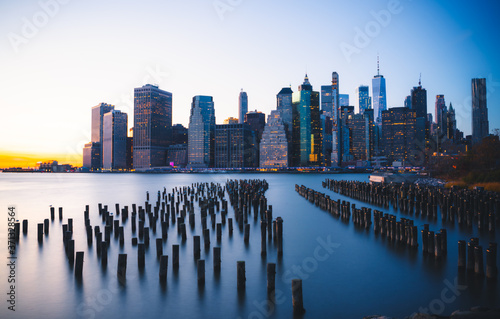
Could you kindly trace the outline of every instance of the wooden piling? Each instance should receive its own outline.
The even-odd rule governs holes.
[[[240,290],[244,290],[245,288],[246,277],[245,276],[245,261],[237,261],[237,289]]]
[[[28,220],[26,219],[24,219],[22,223],[22,230],[24,235],[26,235],[28,232]]]
[[[213,264],[214,270],[215,272],[219,272],[221,268],[221,247],[213,247]]]
[[[43,225],[44,227],[43,223],[39,223],[37,226],[38,230],[37,228],[38,233],[37,231],[38,237],[38,241],[42,241],[43,239]]]
[[[54,220],[55,216],[55,207],[50,207],[50,212],[51,220]]]
[[[67,252],[68,259],[70,263],[73,263],[74,261],[75,255],[74,251],[75,247],[74,243],[75,244],[73,239],[72,239],[68,241]]]
[[[280,257],[283,253],[283,221],[281,217],[277,217],[276,222],[276,227],[277,247],[277,252]]]
[[[267,246],[266,235],[267,223],[265,220],[261,220],[261,255],[264,256],[267,254]]]
[[[163,255],[163,242],[161,238],[157,238],[156,241],[156,248],[157,256],[158,258]]]
[[[108,244],[107,246],[106,242],[102,242],[101,245],[101,262],[102,266],[106,266],[107,264],[108,255],[107,252]]]
[[[83,269],[84,253],[83,251],[78,251],[77,253],[76,251],[76,256],[75,271],[75,275],[77,278],[81,278],[82,276]]]
[[[119,254],[118,258],[117,275],[120,280],[124,280],[126,277],[127,259],[127,254]]]
[[[196,260],[200,258],[200,244],[201,244],[200,240],[200,236],[194,236],[193,239],[193,253],[194,257]]]
[[[161,282],[165,282],[167,280],[168,266],[168,255],[162,255],[160,258],[159,277],[159,278]]]
[[[483,255],[482,246],[475,246],[474,249],[474,263],[475,261],[474,268],[474,272],[478,275],[483,276],[484,274]]]
[[[174,269],[179,267],[179,246],[177,243],[176,245],[172,245],[172,259]]]
[[[143,243],[139,243],[138,246],[138,264],[139,268],[143,268],[145,265],[145,244]]]
[[[245,224],[244,235],[244,242],[248,244],[249,240],[250,232],[250,224]]]
[[[459,240],[458,243],[458,266],[459,270],[465,270],[466,266],[466,242],[463,240]]]
[[[274,293],[275,289],[275,280],[276,268],[276,264],[274,263],[268,263],[267,266],[267,293],[270,294]]]
[[[229,235],[232,235],[233,231],[233,220],[232,218],[228,218],[228,227]]]
[[[497,256],[497,244],[492,242],[491,241],[488,248],[486,251],[486,277],[489,279],[496,279],[498,275],[498,271],[496,262]]]
[[[292,296],[293,310],[294,314],[301,314],[305,312],[303,305],[302,283],[302,279],[293,279],[292,282]]]
[[[63,218],[63,208],[61,207],[58,208],[59,214],[59,220],[61,221]]]

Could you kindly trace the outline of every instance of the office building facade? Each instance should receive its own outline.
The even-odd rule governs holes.
[[[117,110],[112,110],[104,115],[103,120],[103,169],[108,170],[127,169],[127,142],[128,120],[127,114]]]
[[[215,112],[213,98],[210,96],[203,96],[199,95],[194,97],[192,102],[188,132],[188,167],[195,168],[206,168],[214,166],[215,148],[215,130],[216,126],[215,121]]]
[[[261,141],[259,147],[259,155],[260,167],[265,168],[282,168],[288,166],[288,148],[289,146],[286,134],[286,128],[282,120],[280,110],[273,110],[268,117],[268,120],[263,132]]]
[[[159,89],[158,86],[147,84],[142,87],[134,89],[134,127],[133,150],[133,165],[135,170],[145,170],[157,167],[162,167],[166,166],[167,147],[171,144],[172,134],[172,93]]]
[[[473,78],[472,81],[472,144],[476,144],[480,142],[485,137],[489,135],[489,126],[487,102],[486,78]]]

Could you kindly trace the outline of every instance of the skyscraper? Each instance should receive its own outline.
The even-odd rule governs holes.
[[[454,141],[456,136],[456,124],[455,111],[453,108],[451,102],[449,108],[447,112],[447,116],[446,120],[447,122],[446,129],[447,127],[446,134],[448,139]]]
[[[438,127],[438,132],[442,134],[446,132],[446,117],[447,107],[446,107],[444,95],[436,95],[435,110],[435,117],[436,123]]]
[[[333,90],[332,85],[327,85],[325,86],[321,86],[321,110],[322,112],[326,112],[331,117],[333,114]]]
[[[189,126],[188,131],[188,167],[197,168],[206,168],[214,166],[215,148],[215,114],[213,98],[210,96],[195,96],[192,101]]]
[[[419,81],[419,85],[411,90],[411,109],[416,112],[416,116],[417,118],[422,117],[426,118],[427,116],[427,93],[426,89],[422,88],[421,81]]]
[[[139,88],[134,88],[134,127],[133,150],[133,165],[135,170],[146,170],[155,167],[161,167],[166,166],[167,147],[171,144],[172,132],[172,93],[160,89],[155,85],[147,84]]]
[[[387,110],[386,91],[386,82],[384,76],[380,75],[379,68],[379,62],[377,57],[377,74],[372,80],[372,97],[375,120],[375,122],[380,124],[382,120],[382,111]]]
[[[285,126],[281,118],[281,112],[278,110],[273,110],[268,117],[268,120],[263,132],[260,147],[260,167],[267,168],[279,168],[288,166],[288,143]]]
[[[102,167],[101,163],[102,161],[102,157],[100,151],[101,151],[101,147],[99,142],[91,142],[86,144],[85,145],[83,151],[83,167],[84,167],[90,170],[97,170]]]
[[[219,168],[242,168],[257,167],[259,162],[258,159],[258,150],[256,142],[256,134],[246,122],[242,124],[228,124],[216,125],[215,136],[215,163],[214,167]]]
[[[475,144],[480,142],[485,137],[489,135],[489,125],[488,116],[487,101],[486,78],[473,78],[472,81],[472,143]]]
[[[256,134],[257,143],[260,143],[260,140],[266,123],[265,118],[265,114],[256,110],[254,111],[248,112],[246,113],[244,118],[244,122],[247,123]]]
[[[128,119],[127,114],[117,110],[112,110],[104,115],[103,122],[103,169],[109,170],[122,169],[127,169],[127,143]]]
[[[364,114],[365,109],[371,109],[371,99],[369,96],[369,88],[370,87],[361,85],[357,88],[358,93],[359,109],[358,107],[359,112],[357,113]]]
[[[248,98],[247,93],[242,90],[244,89],[242,89],[239,95],[239,117],[238,119],[240,124],[244,123],[245,114],[248,112]]]
[[[91,135],[91,142],[100,144],[94,144],[94,146],[99,148],[97,152],[94,152],[94,154],[99,154],[98,162],[99,162],[98,168],[102,168],[103,166],[102,154],[103,154],[102,150],[103,142],[103,118],[105,114],[113,110],[115,106],[110,104],[100,103],[100,104],[92,108],[92,121],[91,126],[92,124]]]
[[[188,142],[188,129],[181,124],[176,124],[172,126],[172,145],[185,144],[189,143]]]
[[[291,166],[291,158],[290,154],[292,147],[292,135],[293,123],[292,98],[293,92],[290,87],[286,87],[281,89],[281,90],[277,95],[277,109],[281,114],[280,116],[284,126],[285,126],[285,130],[288,143],[288,153],[289,151],[288,160],[288,165]]]
[[[345,106],[349,106],[349,95],[347,94],[339,94],[339,107],[341,108]]]
[[[299,91],[292,94],[293,109],[292,158],[293,166],[307,167],[310,166],[321,166],[322,159],[322,137],[319,108],[319,93],[313,90],[306,73],[303,84],[299,86]]]
[[[332,118],[333,122],[332,129],[332,151],[330,159],[331,166],[336,167],[341,165],[341,155],[340,132],[341,130],[339,118],[339,82],[339,76],[337,72],[332,72],[332,95],[333,111]]]
[[[383,117],[382,128],[382,134],[384,149],[384,153],[387,157],[390,163],[393,161],[397,161],[401,162],[406,166],[414,166],[413,157],[415,148],[416,120],[416,111],[403,107],[396,107],[382,112]]]

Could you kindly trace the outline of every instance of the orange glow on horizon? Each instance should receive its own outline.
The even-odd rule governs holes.
[[[56,161],[60,164],[68,164],[79,167],[82,166],[82,156],[78,155],[49,153],[43,154],[17,153],[6,151],[0,150],[0,168],[12,168],[10,167],[33,168],[38,167],[38,162]]]

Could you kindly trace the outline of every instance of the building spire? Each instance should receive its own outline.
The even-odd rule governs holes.
[[[310,85],[310,84],[307,73],[305,74],[304,83],[302,84],[306,85]]]
[[[380,75],[379,70],[379,55],[377,52],[377,76],[379,76]]]
[[[420,72],[419,83],[420,88],[421,86],[421,74]]]

